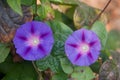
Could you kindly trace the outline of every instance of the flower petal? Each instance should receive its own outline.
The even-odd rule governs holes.
[[[79,29],[81,30],[78,30],[72,33],[73,34],[69,36],[65,43],[65,51],[67,56],[72,63],[79,66],[88,66],[95,62],[97,60],[100,53],[101,48],[101,44],[99,39],[98,37],[93,31],[84,29]]]
[[[79,57],[83,56],[79,53],[75,59],[75,62],[81,58]]]
[[[31,22],[31,26],[30,30],[33,35],[35,32],[35,28],[33,24]]]

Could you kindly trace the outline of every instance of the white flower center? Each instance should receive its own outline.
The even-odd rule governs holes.
[[[81,44],[79,47],[79,51],[82,53],[87,53],[88,52],[90,48],[88,44],[84,43],[85,44]]]
[[[35,36],[31,36],[27,43],[29,46],[36,46],[40,44],[40,39],[39,38]]]
[[[35,38],[32,40],[32,44],[35,46],[39,44],[39,39]]]

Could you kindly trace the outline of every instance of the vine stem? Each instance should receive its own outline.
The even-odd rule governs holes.
[[[42,75],[43,74],[39,71],[38,70],[38,69],[35,64],[33,60],[32,62],[33,66],[38,75],[38,80],[43,80]]]
[[[95,18],[90,25],[91,27],[94,23],[95,22],[100,18],[100,17],[109,5],[112,0],[109,0],[103,9],[102,11],[101,9],[101,11]]]

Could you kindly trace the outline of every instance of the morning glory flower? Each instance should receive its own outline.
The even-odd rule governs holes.
[[[99,39],[98,37],[93,31],[89,30],[83,28],[83,29],[78,30],[72,33],[68,38],[65,43],[65,51],[68,58],[71,62],[72,64],[80,66],[88,66],[95,62],[97,60],[100,53],[101,48],[101,44]]]
[[[22,25],[18,28],[14,37],[13,42],[15,46],[17,54],[19,54],[23,59],[28,60],[32,60],[32,61],[44,58],[44,57],[49,55],[51,51],[54,41],[52,31],[50,27],[46,24],[42,22],[34,21],[30,22],[28,22]]]

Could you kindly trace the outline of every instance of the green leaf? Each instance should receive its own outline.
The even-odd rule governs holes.
[[[111,55],[111,53],[110,52],[106,50],[102,50],[100,56],[102,58],[102,62],[106,61],[107,60],[108,60]]]
[[[33,5],[35,2],[35,0],[21,0],[21,4],[29,6]]]
[[[72,64],[68,61],[69,60],[65,58],[61,58],[60,60],[62,68],[65,73],[70,74],[73,72],[73,68]]]
[[[5,44],[1,44],[0,42],[0,63],[4,62],[8,55],[10,51],[10,48]]]
[[[98,73],[99,73],[99,70],[101,66],[100,62],[97,61],[91,65],[90,66],[93,72]]]
[[[54,13],[53,9],[52,9],[50,4],[49,1],[43,1],[42,4],[37,7],[37,12],[38,16],[42,19],[40,20],[49,19],[47,18],[51,19],[54,15]]]
[[[69,27],[72,28],[73,30],[75,30],[74,24],[73,21],[68,16],[70,16],[70,15],[67,15],[69,12],[65,14],[61,12],[59,12],[58,10],[56,10],[54,12],[55,13],[55,17],[54,20],[63,22],[64,24],[67,24]],[[71,12],[70,12],[71,13]],[[72,17],[72,16],[71,16]]]
[[[52,80],[67,80],[67,75],[64,73],[58,73],[60,74],[56,74],[52,76]]]
[[[37,66],[41,72],[42,71],[43,71],[49,68],[54,72],[59,72],[61,70],[60,66],[59,62],[60,63],[58,59],[57,58],[50,55],[50,56],[47,57],[41,60],[36,61]]]
[[[40,1],[42,4],[47,3],[49,3],[49,0],[40,0]]]
[[[91,71],[90,67],[76,67],[75,66],[74,71],[71,75],[72,78],[78,80],[92,80],[94,77],[92,70]]]
[[[72,7],[68,8],[65,14],[67,16],[68,16],[69,19],[73,20],[73,16],[76,8],[76,6],[70,6]],[[64,8],[64,7],[63,6],[63,8]]]
[[[37,75],[34,69],[32,64],[30,63],[32,62],[28,62],[16,63],[12,62],[12,58],[10,55],[6,60],[6,61],[0,64],[0,71],[5,74],[5,75],[2,80],[37,80]]]
[[[107,33],[104,23],[100,22],[101,21],[96,21],[93,25],[91,30],[95,32],[98,36],[100,39],[102,46],[103,50],[106,44],[107,38]]]
[[[36,64],[40,71],[43,71],[49,68],[49,61],[48,63],[49,57],[47,57],[41,60],[36,61]]]
[[[7,0],[7,2],[12,9],[16,12],[22,16],[23,14],[22,13],[21,4],[21,0]]]
[[[52,29],[54,37],[55,42],[52,50],[52,55],[56,56],[60,55],[58,56],[64,56],[65,55],[64,48],[64,44],[68,36],[73,32],[68,26],[61,22],[56,21],[52,21],[48,23]]]
[[[120,37],[120,32],[116,30],[113,30],[109,32],[108,35],[107,44],[106,42],[107,46],[106,44],[105,49],[111,50],[115,50],[119,48],[120,48],[120,39],[119,35]]]
[[[74,0],[48,0],[55,3],[67,4],[72,5],[77,5],[77,2]]]

